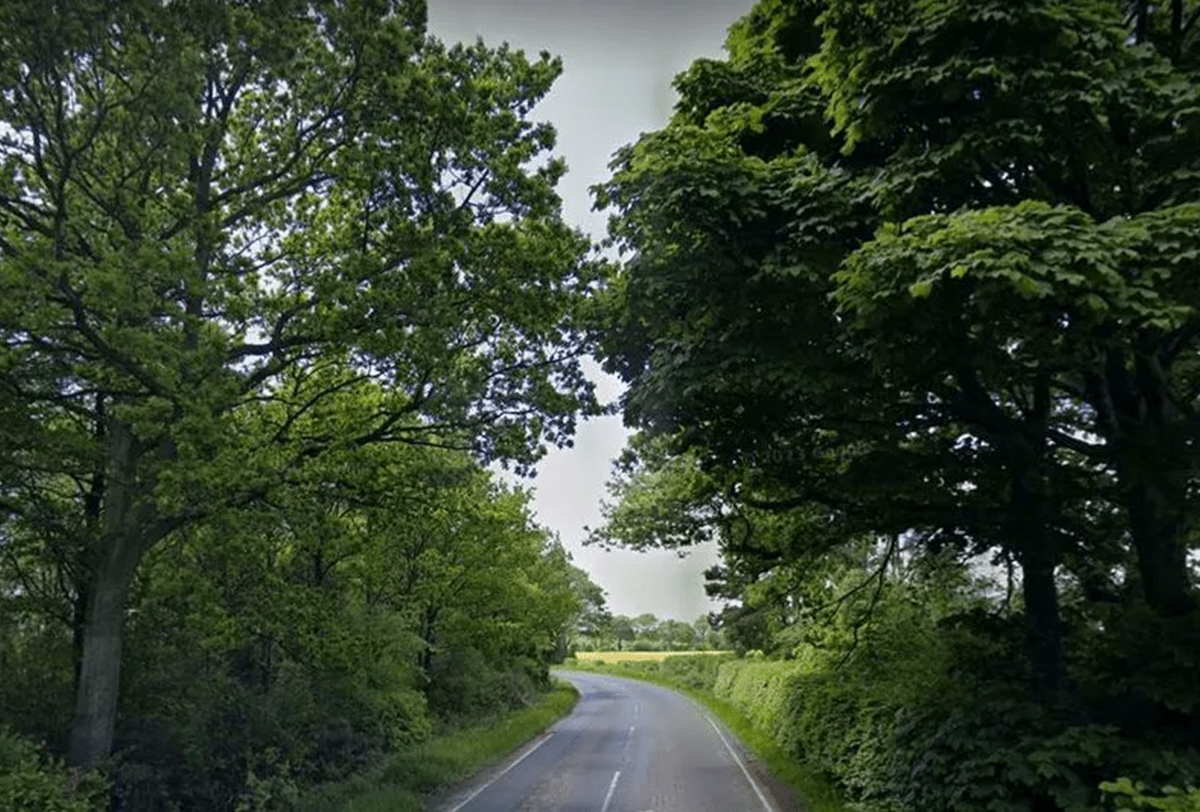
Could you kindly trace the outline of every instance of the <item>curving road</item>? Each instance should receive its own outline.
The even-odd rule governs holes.
[[[687,697],[656,685],[590,673],[556,672],[579,688],[580,698],[573,712],[496,768],[480,776],[437,807],[442,812],[792,812],[798,808],[790,794],[721,726]]]

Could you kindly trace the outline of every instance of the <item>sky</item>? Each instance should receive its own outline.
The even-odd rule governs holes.
[[[600,240],[605,234],[606,213],[593,212],[589,187],[608,178],[607,166],[615,149],[667,124],[676,97],[670,80],[698,57],[720,57],[727,28],[753,6],[753,0],[429,0],[429,32],[447,42],[474,42],[478,36],[491,46],[505,42],[534,56],[543,50],[563,58],[564,72],[532,117],[553,123],[558,133],[557,153],[566,159],[569,171],[559,186],[565,219]],[[634,615],[645,613],[688,621],[720,607],[703,593],[703,571],[719,560],[714,547],[699,547],[683,558],[670,551],[640,553],[583,547],[584,528],[602,524],[600,509],[613,459],[621,452],[627,433],[618,416],[590,420],[579,427],[573,449],[551,449],[531,484],[537,521],[557,532],[574,559],[607,592],[609,609],[616,614]],[[622,393],[620,382],[592,366],[600,397],[611,401]]]

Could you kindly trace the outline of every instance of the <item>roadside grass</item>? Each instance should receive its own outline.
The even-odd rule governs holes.
[[[648,669],[649,662],[616,662],[612,668],[600,663],[569,660],[560,667],[566,669],[633,678],[667,687],[687,695],[718,718],[769,768],[773,775],[789,787],[796,795],[804,812],[852,812],[850,807],[840,796],[836,788],[824,774],[798,760],[778,745],[769,735],[758,728],[733,706],[719,699],[712,694]]]
[[[468,777],[500,759],[533,738],[571,711],[578,697],[577,691],[567,683],[556,681],[555,686],[528,708],[496,715],[448,732],[398,752],[368,772],[345,781],[320,787],[308,792],[291,807],[294,812],[421,812],[428,794]]]
[[[575,653],[575,658],[581,662],[602,662],[608,664],[620,662],[659,662],[667,657],[680,656],[718,655],[731,653],[723,651],[615,651],[593,652],[580,651]]]

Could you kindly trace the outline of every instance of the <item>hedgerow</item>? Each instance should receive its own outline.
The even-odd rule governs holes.
[[[1098,722],[1090,708],[1068,703],[1049,709],[1034,700],[1020,684],[1007,681],[1004,674],[971,669],[972,647],[992,649],[996,641],[948,623],[938,644],[953,653],[958,666],[924,685],[905,684],[905,663],[851,658],[842,669],[815,672],[799,661],[740,660],[721,664],[713,693],[738,708],[791,754],[831,776],[850,799],[872,810],[930,810],[996,812],[1037,812],[1058,809],[1080,812],[1105,809],[1098,787],[1111,775],[1137,775],[1160,789],[1173,783],[1193,784],[1200,775],[1200,752],[1149,738],[1135,738],[1115,725]],[[1132,795],[1121,808],[1183,810],[1188,795],[1162,790],[1164,794],[1130,807]],[[915,659],[937,658],[937,652],[913,648],[908,656]]]

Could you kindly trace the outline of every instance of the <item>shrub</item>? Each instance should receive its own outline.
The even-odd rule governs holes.
[[[1025,812],[1100,810],[1099,783],[1104,776],[1133,774],[1161,784],[1192,784],[1200,774],[1200,753],[1098,721],[1085,707],[1067,702],[1045,705],[1032,698],[1023,675],[997,666],[1001,654],[1015,644],[1009,628],[986,628],[975,619],[942,625],[935,649],[918,646],[885,659],[862,654],[836,670],[813,670],[804,662],[745,660],[722,663],[713,691],[731,703],[792,755],[831,776],[852,800],[874,810]],[[1176,791],[1157,797],[1126,793],[1120,808],[1129,812],[1156,809],[1172,812],[1193,812],[1187,793]],[[939,673],[925,666],[930,661],[952,664]]]
[[[1162,796],[1147,794],[1145,785],[1141,782],[1134,782],[1127,778],[1120,778],[1113,782],[1105,782],[1100,785],[1102,791],[1116,803],[1118,812],[1141,812],[1141,810],[1161,810],[1161,812],[1200,812],[1200,789],[1190,786],[1185,789],[1171,786],[1164,787]]]
[[[477,649],[464,647],[441,653],[433,658],[428,671],[428,685],[426,691],[430,710],[438,717],[444,720],[479,717],[497,711],[526,705],[548,682],[548,672],[544,665],[531,658],[514,657],[505,662],[496,663],[488,659]]]
[[[69,770],[59,762],[45,756],[34,744],[0,728],[0,808],[10,812],[97,812],[105,808],[107,783],[96,773],[80,773]]]
[[[735,659],[733,654],[695,654],[697,655],[667,656],[659,666],[659,671],[664,676],[698,690],[711,692],[715,685],[721,665]]]
[[[782,744],[785,739],[792,738],[785,729],[795,714],[793,703],[799,696],[799,684],[802,674],[794,662],[741,660],[721,664],[713,689],[716,696],[733,704],[758,727],[765,731]]]

